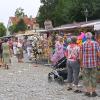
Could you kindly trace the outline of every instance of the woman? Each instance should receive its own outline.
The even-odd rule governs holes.
[[[97,82],[100,83],[100,57],[98,57],[97,62],[98,66],[97,64]],[[100,34],[98,33],[97,32],[96,40],[99,44],[100,47]]]
[[[23,57],[23,43],[21,39],[19,39],[17,45],[17,55],[18,61],[19,63],[23,63],[23,59],[22,61]]]
[[[29,41],[28,39],[26,44],[27,46],[27,50],[26,48],[27,51],[28,59],[31,60],[31,55],[32,47],[30,39]]]
[[[52,61],[54,65],[62,58],[64,57],[64,52],[63,48],[64,50],[63,42],[63,38],[62,37],[58,37],[58,39],[55,44],[55,52],[51,58],[51,62]]]
[[[79,55],[80,49],[76,42],[77,40],[77,38],[73,36],[71,39],[71,43],[67,46],[66,53],[66,55],[65,55],[67,59],[67,64],[68,76],[68,80],[67,78],[68,82],[68,89],[66,90],[72,90],[73,88],[73,84],[74,86],[74,91],[75,93],[79,93],[82,92],[78,89],[79,77],[80,66],[79,61]]]
[[[7,69],[10,67],[8,67],[9,63],[11,63],[10,57],[10,53],[9,42],[8,44],[7,39],[5,39],[3,45],[2,43],[3,54],[2,52],[3,58],[4,67]]]
[[[18,40],[14,39],[13,46],[13,53],[16,57],[17,53],[17,41]]]
[[[0,66],[2,66],[2,40],[0,38]]]
[[[9,49],[10,47],[10,53],[12,57],[13,51],[13,43],[12,38],[10,39],[8,39]]]

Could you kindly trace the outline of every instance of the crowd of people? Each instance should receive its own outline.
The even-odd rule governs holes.
[[[24,54],[27,54],[26,58],[27,56],[28,60],[32,60],[32,58],[35,58],[35,61],[38,57],[38,56],[42,58],[43,57],[49,58],[47,57],[49,53],[47,53],[48,51],[48,41],[46,36],[45,35],[41,37],[37,37],[35,36],[31,39],[27,37],[27,38],[24,37],[23,39],[16,37],[8,38],[0,39],[0,66],[3,66],[8,69],[8,65],[10,65],[11,61],[11,57],[14,56],[17,58],[18,62],[19,63],[23,63]],[[46,53],[43,53],[44,52]],[[42,56],[39,56],[40,55]]]
[[[47,36],[45,36],[39,39],[35,38],[33,40],[25,39],[20,39],[16,38],[6,39],[0,40],[0,66],[4,66],[7,70],[9,67],[10,62],[11,64],[11,59],[10,59],[13,55],[17,57],[18,61],[18,63],[23,63],[23,51],[27,54],[30,61],[32,57],[32,51],[33,51],[38,54],[44,52],[42,56],[47,56],[47,60],[48,58],[54,66],[61,58],[66,57],[67,61],[67,64],[66,64],[68,72],[68,76],[67,80],[68,82],[68,86],[67,90],[74,90],[75,93],[78,93],[83,92],[78,88],[79,78],[79,74],[81,70],[83,72],[85,91],[85,95],[90,97],[90,96],[94,97],[97,96],[96,90],[96,86],[97,70],[99,70],[100,72],[100,35],[99,33],[97,37],[96,35],[96,39],[93,39],[92,33],[90,32],[85,33],[81,32],[82,33],[78,36],[64,36],[56,35],[56,37],[54,41],[53,41],[55,45],[53,48],[52,43],[52,37],[47,38]]]
[[[3,66],[8,69],[9,68],[8,65],[10,65],[11,61],[11,58],[13,55],[17,57],[19,63],[20,61],[20,63],[23,62],[23,42],[24,44],[23,40],[19,39],[19,41],[17,38],[9,39],[5,38],[7,39],[0,39],[0,66]]]
[[[67,38],[67,42],[65,41],[64,40],[61,36],[57,36],[57,38],[55,42],[55,51],[51,58],[52,63],[55,65],[59,60],[65,56],[67,60],[67,65],[66,63],[68,74],[68,79],[67,77],[68,86],[67,90],[74,90],[75,93],[80,93],[83,91],[78,88],[79,79],[79,75],[80,71],[84,74],[83,75],[85,90],[85,96],[92,97],[90,96],[94,97],[97,96],[96,90],[97,76],[97,70],[100,71],[100,40],[100,34],[98,34],[97,38],[93,39],[93,36],[91,32],[84,33],[82,32],[80,36],[69,36],[71,37]],[[98,76],[99,78],[100,81],[100,76]]]

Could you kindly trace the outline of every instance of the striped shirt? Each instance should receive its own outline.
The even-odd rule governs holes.
[[[80,50],[82,53],[82,57],[83,61],[81,62],[83,62],[83,66],[86,68],[92,68],[97,67],[97,52],[100,52],[100,46],[99,45],[96,41],[88,40],[87,41],[83,43]]]

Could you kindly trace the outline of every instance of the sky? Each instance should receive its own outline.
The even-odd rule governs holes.
[[[36,17],[38,11],[41,4],[40,5],[40,0],[0,0],[0,22],[3,22],[6,27],[8,22],[9,17],[14,16],[16,9],[20,7],[24,9],[24,13],[29,16],[32,15],[34,17]]]

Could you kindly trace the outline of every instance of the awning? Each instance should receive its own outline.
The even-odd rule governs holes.
[[[38,33],[31,31],[26,31],[25,34],[22,34],[27,36],[28,35],[34,35],[38,34]]]
[[[17,34],[16,37],[23,36],[34,35],[38,34],[38,33],[31,31],[27,31],[23,34]]]

